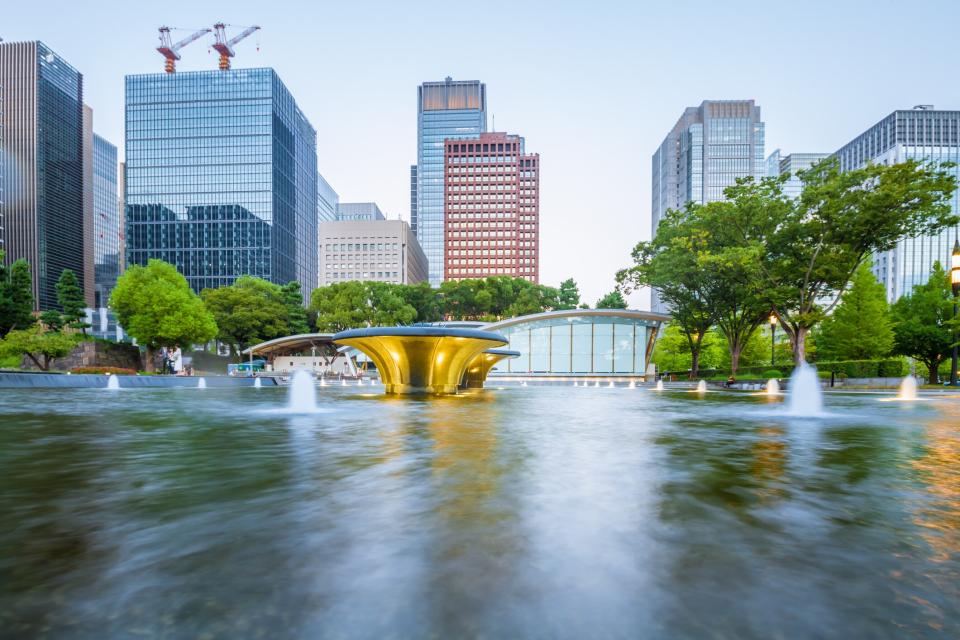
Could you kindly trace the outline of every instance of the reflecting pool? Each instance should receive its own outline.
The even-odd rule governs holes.
[[[317,411],[297,414],[287,409],[287,388],[0,391],[0,636],[18,638],[250,638],[856,638],[957,637],[960,633],[960,399],[941,398],[914,404],[878,402],[880,395],[827,395],[822,419],[786,417],[779,399],[760,394],[534,385],[490,382],[486,391],[430,400],[387,397],[375,386],[317,388]]]

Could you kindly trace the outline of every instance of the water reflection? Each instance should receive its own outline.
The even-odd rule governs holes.
[[[273,411],[286,405],[284,390],[165,390],[110,395],[64,392],[53,405],[34,392],[3,393],[0,405],[0,636],[92,638],[127,637],[595,637],[886,637],[960,634],[960,432],[960,402],[932,401],[909,409],[855,396],[828,396],[826,409],[843,420],[794,420],[771,412],[766,398],[741,394],[640,393],[624,388],[571,393],[568,387],[498,389],[440,400],[390,398],[329,386],[318,392],[319,412],[300,416]]]

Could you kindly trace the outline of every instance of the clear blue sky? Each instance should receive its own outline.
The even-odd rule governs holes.
[[[497,129],[526,136],[528,151],[541,153],[541,278],[548,285],[574,276],[590,304],[612,288],[615,269],[627,265],[632,244],[649,237],[650,157],[685,107],[709,99],[755,98],[766,122],[767,151],[832,151],[893,110],[921,103],[960,109],[958,82],[960,3],[951,0],[802,2],[690,0],[671,2],[427,2],[423,1],[275,2],[237,0],[229,3],[163,2],[8,2],[0,12],[0,37],[7,41],[41,39],[85,74],[86,101],[94,108],[95,131],[123,148],[123,75],[162,71],[162,57],[155,51],[157,26],[203,27],[220,20],[235,25],[260,24],[263,31],[238,45],[235,66],[274,66],[318,131],[318,168],[346,201],[376,200],[391,217],[408,216],[408,169],[416,158],[416,85],[446,77],[484,80]],[[216,68],[216,57],[199,41],[183,51],[180,70]]]

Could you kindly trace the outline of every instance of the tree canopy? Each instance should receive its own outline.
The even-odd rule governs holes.
[[[18,329],[10,331],[0,342],[0,356],[25,355],[39,368],[43,371],[48,371],[52,360],[69,354],[78,342],[76,334],[69,335],[56,331],[46,331],[37,323],[25,329]]]
[[[953,301],[949,275],[937,261],[927,282],[914,287],[911,294],[900,298],[892,306],[894,342],[894,352],[914,358],[927,366],[930,384],[937,384],[939,366],[952,352],[954,323],[952,316]]]
[[[739,349],[747,343],[767,313],[772,311],[791,341],[795,362],[805,361],[808,332],[832,312],[857,269],[870,254],[892,249],[901,238],[936,233],[959,220],[951,211],[950,199],[956,187],[956,178],[945,170],[953,165],[913,161],[841,171],[837,159],[830,158],[799,174],[804,186],[797,200],[783,194],[782,187],[788,175],[758,180],[744,178],[725,190],[725,201],[703,205],[690,203],[681,211],[668,211],[660,222],[653,241],[638,243],[632,254],[635,265],[618,273],[620,287],[650,286],[656,288],[690,343],[696,375],[698,345],[708,329],[716,324],[725,333],[734,363]]]
[[[262,279],[251,276],[241,276],[232,285],[213,289],[204,289],[201,293],[201,298],[214,319],[218,328],[217,338],[230,347],[231,354],[238,356],[243,349],[262,341],[293,333],[305,333],[310,330],[292,330],[288,319],[291,314],[288,297],[292,295],[290,291],[284,291],[282,287]]]
[[[34,324],[33,309],[32,278],[29,265],[24,259],[18,260],[8,267],[4,262],[5,253],[0,249],[0,337],[15,329],[26,329]]]
[[[83,290],[73,270],[69,269],[63,269],[56,285],[57,300],[62,312],[63,323],[69,327],[82,330],[85,335],[88,325],[84,320],[86,304]]]
[[[821,356],[835,360],[864,360],[881,358],[890,354],[894,341],[892,324],[884,286],[878,282],[872,272],[872,261],[868,258],[855,271],[849,287],[841,296],[840,302],[831,316],[824,321],[819,339]]]
[[[174,266],[160,260],[151,259],[146,266],[133,265],[119,278],[110,299],[110,304],[123,328],[148,350],[148,369],[153,368],[153,353],[158,348],[207,342],[217,336],[218,328],[212,314],[206,309],[202,300],[190,288],[186,280]]]
[[[615,290],[603,296],[603,297],[596,302],[595,309],[626,309],[627,305],[626,301],[620,291]]]

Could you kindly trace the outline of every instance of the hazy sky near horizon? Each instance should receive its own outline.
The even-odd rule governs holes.
[[[629,264],[631,246],[650,235],[650,158],[684,108],[708,99],[756,99],[766,125],[766,150],[831,152],[895,109],[921,104],[959,109],[956,32],[960,19],[960,3],[948,0],[846,0],[793,2],[692,0],[668,2],[587,2],[491,1],[474,3],[360,0],[336,3],[237,1],[230,3],[77,1],[54,0],[40,3],[10,1],[0,13],[0,37],[7,41],[40,39],[84,74],[86,102],[94,109],[94,130],[123,149],[123,75],[163,71],[163,57],[155,51],[159,25],[199,29],[221,20],[232,25],[260,25],[262,30],[238,45],[234,67],[274,67],[318,132],[318,168],[345,201],[376,201],[389,217],[409,218],[409,165],[416,162],[416,86],[426,80],[478,79],[487,83],[489,126],[525,136],[528,151],[541,154],[541,282],[554,285],[571,276],[578,281],[584,300],[592,304],[613,286],[614,271]],[[214,69],[218,60],[207,44],[212,35],[184,48],[178,70]]]

